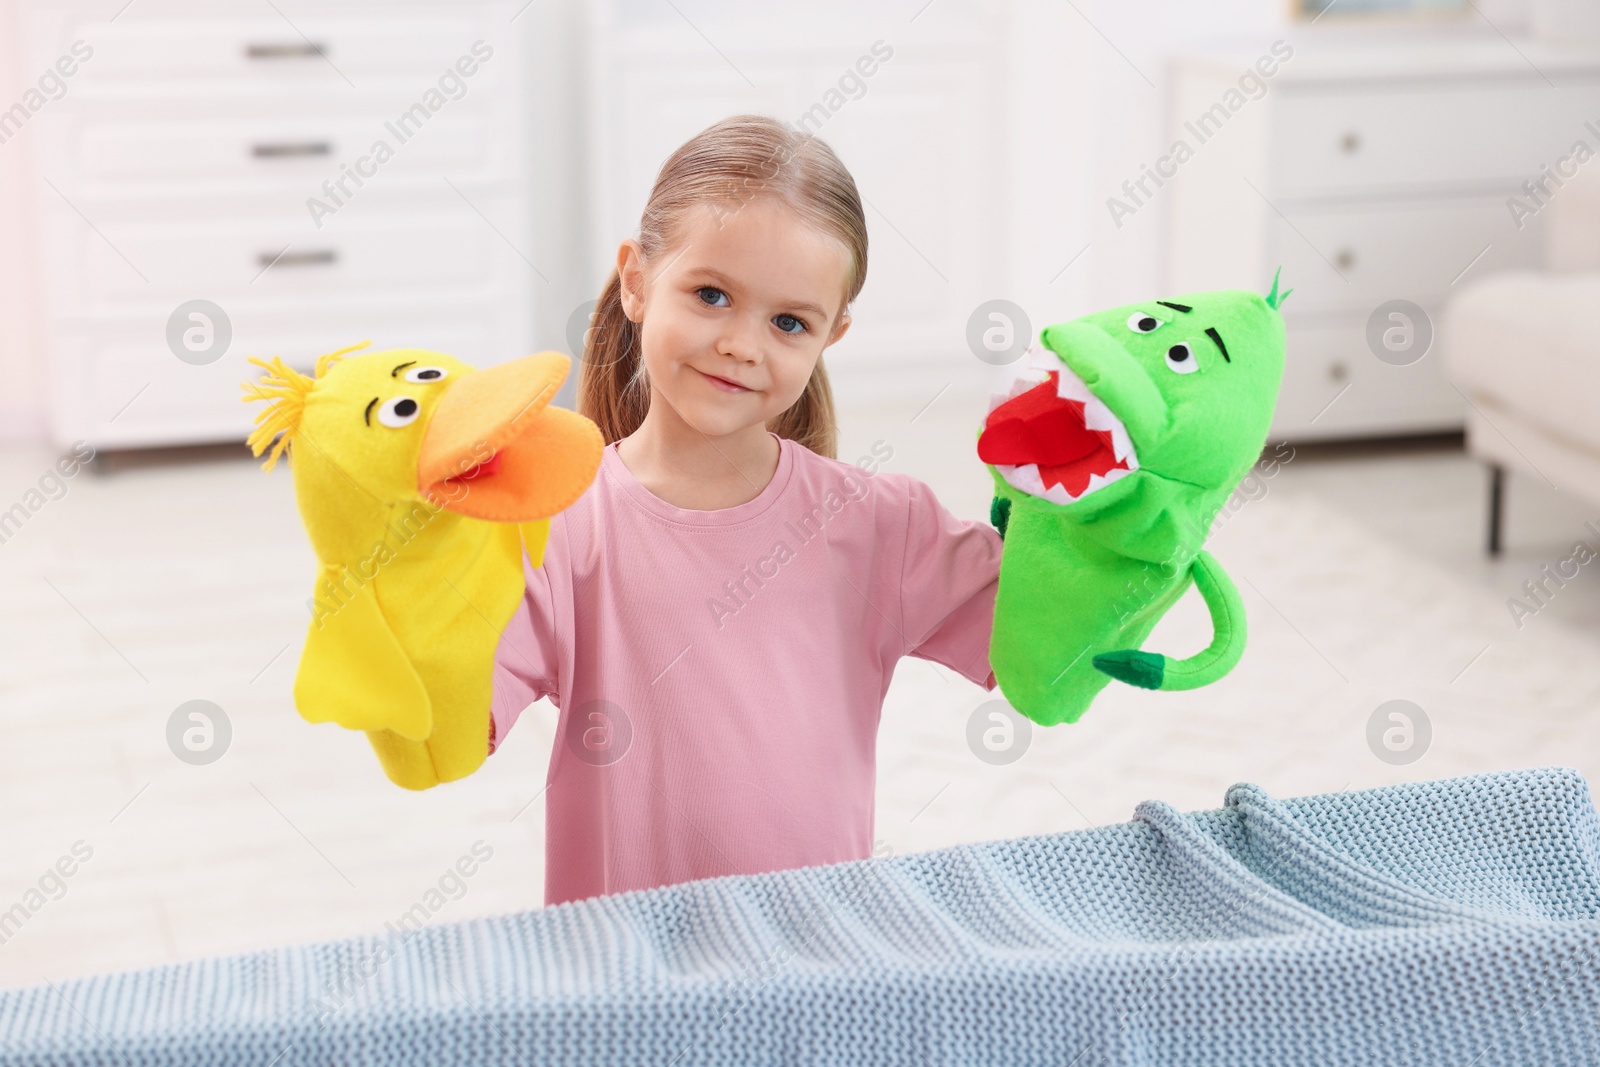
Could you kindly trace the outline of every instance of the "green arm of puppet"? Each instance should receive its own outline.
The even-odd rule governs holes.
[[[1198,688],[1220,679],[1236,665],[1243,653],[1246,642],[1246,624],[1244,607],[1236,586],[1211,554],[1202,550],[1191,565],[1191,574],[1211,617],[1214,633],[1211,643],[1201,652],[1182,660],[1173,660],[1162,654],[1130,649],[1098,654],[1092,660],[1096,668],[1118,680],[1147,689],[1171,691]]]

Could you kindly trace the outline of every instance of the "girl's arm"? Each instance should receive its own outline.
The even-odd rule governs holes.
[[[562,579],[567,579],[564,538],[551,537],[540,568],[526,566],[526,593],[502,633],[496,652],[489,729],[489,750],[491,754],[499,747],[524,709],[537,700],[560,693],[560,681],[558,632],[561,618],[571,619],[571,612],[558,610],[557,584],[566,590],[570,599],[570,586]],[[552,582],[553,568],[561,568],[559,580]],[[562,522],[558,515],[552,526]]]
[[[1002,543],[999,533],[986,522],[959,519],[941,505],[926,483],[907,477],[906,521],[900,586],[902,630],[907,642],[906,654],[944,664],[989,691],[995,688],[996,680],[988,659]]]

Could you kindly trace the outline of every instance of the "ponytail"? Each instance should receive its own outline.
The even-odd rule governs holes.
[[[622,305],[620,279],[617,271],[613,269],[593,314],[590,329],[586,331],[578,382],[578,411],[598,426],[607,445],[632,434],[642,422],[649,406],[649,392],[638,342],[639,326],[627,317]]]
[[[792,439],[817,454],[832,459],[837,459],[837,429],[835,409],[831,386],[820,354],[803,394],[791,407],[768,422],[768,429],[780,437]]]

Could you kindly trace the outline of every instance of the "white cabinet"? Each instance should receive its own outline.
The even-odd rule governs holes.
[[[1168,292],[1231,286],[1264,289],[1279,265],[1293,294],[1283,308],[1288,329],[1288,362],[1273,435],[1303,439],[1460,429],[1466,402],[1443,375],[1436,348],[1407,366],[1379,360],[1367,343],[1368,317],[1390,300],[1410,300],[1434,321],[1459,280],[1497,270],[1536,266],[1541,260],[1540,215],[1516,221],[1507,202],[1581,140],[1600,151],[1600,137],[1584,124],[1600,117],[1600,54],[1465,38],[1395,37],[1365,46],[1305,33],[1268,81],[1267,94],[1230,110],[1228,93],[1258,57],[1255,53],[1191,53],[1176,62],[1171,139],[1183,139],[1194,152],[1171,181],[1167,237]],[[1202,142],[1193,123],[1208,111],[1215,116]]]
[[[532,338],[531,294],[541,275],[528,258],[524,65],[511,2],[379,4],[350,0],[312,5],[140,0],[110,21],[105,4],[36,1],[27,8],[27,70],[49,68],[78,41],[93,52],[66,81],[66,92],[31,116],[49,335],[50,432],[60,445],[82,438],[100,449],[244,439],[256,409],[240,401],[240,383],[259,374],[246,357],[277,355],[307,371],[318,354],[371,338],[375,347],[430,346],[482,365],[526,354]],[[194,299],[220,307],[232,332],[226,351],[179,356],[169,343],[169,318]]]

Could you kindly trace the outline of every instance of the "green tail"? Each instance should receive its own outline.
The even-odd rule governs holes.
[[[1190,566],[1195,585],[1207,606],[1213,625],[1214,635],[1209,647],[1184,660],[1172,660],[1164,655],[1132,649],[1099,654],[1093,658],[1093,666],[1114,678],[1142,688],[1171,691],[1198,688],[1220,679],[1239,661],[1245,645],[1246,631],[1244,606],[1236,588],[1213,556],[1202,550]]]

